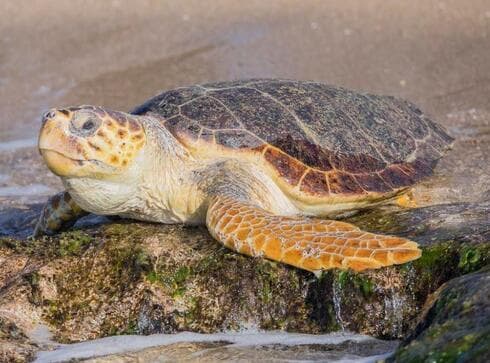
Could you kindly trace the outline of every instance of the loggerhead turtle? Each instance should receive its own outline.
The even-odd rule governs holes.
[[[406,239],[369,233],[347,223],[313,217],[333,217],[395,199],[407,192],[411,185],[432,173],[433,168],[452,140],[438,125],[429,119],[413,104],[394,97],[360,93],[319,83],[287,80],[258,79],[216,83],[179,88],[161,93],[129,113],[117,112],[94,106],[84,106],[53,109],[44,114],[38,147],[49,168],[62,179],[66,191],[52,198],[44,209],[34,234],[50,233],[70,225],[79,217],[87,212],[165,223],[205,224],[214,238],[233,250],[252,256],[261,256],[314,272],[331,268],[362,270],[403,263],[418,258],[421,254],[416,243]]]

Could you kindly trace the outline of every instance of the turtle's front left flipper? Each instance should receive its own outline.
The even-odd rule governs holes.
[[[422,254],[416,243],[399,237],[381,235],[365,232],[350,224],[339,221],[280,216],[268,212],[248,202],[238,201],[231,197],[223,196],[217,197],[212,201],[207,213],[207,225],[212,235],[230,249],[252,256],[262,256],[314,272],[331,268],[352,269],[357,271],[404,263],[418,258]]]
[[[33,237],[37,237],[43,235],[50,235],[56,232],[70,227],[81,217],[89,213],[80,208],[71,197],[68,192],[62,192],[50,198],[44,207],[33,233]]]

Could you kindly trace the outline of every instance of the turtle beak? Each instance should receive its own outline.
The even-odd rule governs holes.
[[[38,146],[40,151],[45,150],[52,150],[62,154],[67,154],[69,148],[67,146],[74,143],[77,140],[70,140],[69,127],[69,117],[55,109],[53,109],[43,114],[42,125],[38,141]],[[70,157],[72,155],[66,155]]]
[[[52,172],[59,176],[76,176],[79,172],[84,163],[85,158],[83,154],[83,150],[77,139],[70,135],[69,130],[70,112],[63,109],[52,109],[43,114],[42,119],[42,125],[38,142],[38,148],[48,167]]]
[[[75,160],[69,158],[55,151],[46,149],[40,149],[40,152],[44,159],[49,169],[55,174],[59,176],[65,177],[70,176],[75,176],[78,174],[77,172],[81,165],[83,167],[83,161]]]

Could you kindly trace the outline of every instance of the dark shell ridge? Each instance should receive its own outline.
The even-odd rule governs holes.
[[[393,97],[362,93],[314,82],[258,79],[199,85],[167,91],[151,99],[134,110],[135,114],[155,113],[165,118],[165,125],[174,135],[191,139],[209,141],[230,149],[265,150],[264,157],[290,186],[298,186],[301,191],[315,195],[342,194],[361,194],[367,192],[387,192],[408,186],[431,174],[434,166],[452,141],[442,128],[427,117],[414,105],[407,101]]]

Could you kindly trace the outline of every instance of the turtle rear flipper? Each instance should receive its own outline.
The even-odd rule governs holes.
[[[289,264],[313,272],[331,268],[352,269],[357,271],[404,263],[418,258],[422,255],[417,243],[398,237],[381,235],[365,232],[350,224],[339,221],[280,216],[268,212],[251,204],[235,200],[231,197],[222,196],[214,199],[207,213],[207,226],[213,236],[227,247],[241,253],[253,256],[263,256],[273,260]]]

